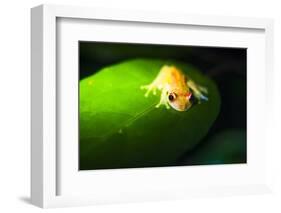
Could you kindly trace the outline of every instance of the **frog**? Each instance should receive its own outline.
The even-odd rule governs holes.
[[[163,65],[160,69],[159,73],[156,77],[150,84],[141,86],[139,89],[146,90],[144,96],[148,97],[151,92],[155,96],[159,90],[161,94],[159,103],[155,105],[156,109],[163,105],[168,109],[172,108],[177,111],[182,111],[180,112],[186,111],[191,108],[194,103],[198,103],[200,104],[203,102],[208,101],[208,89],[205,87],[200,85],[195,82],[180,69],[175,66],[171,65]]]

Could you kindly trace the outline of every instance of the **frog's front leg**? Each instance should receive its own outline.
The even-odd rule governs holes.
[[[209,93],[208,92],[207,88],[204,87],[196,84],[194,81],[190,80],[188,80],[187,83],[188,87],[193,91],[194,96],[198,99],[199,103],[203,100],[204,101],[208,101],[208,97],[205,95]]]
[[[144,89],[146,89],[145,97],[149,97],[148,96],[150,93],[151,92],[154,94],[152,95],[156,95],[157,88],[158,89],[159,89],[157,85],[157,83],[156,85],[153,81],[152,83],[148,85],[144,85],[139,88]]]
[[[165,105],[167,109],[171,109],[170,108],[167,98],[167,91],[163,89],[162,90],[160,99],[159,103],[154,107],[158,108],[162,105]]]

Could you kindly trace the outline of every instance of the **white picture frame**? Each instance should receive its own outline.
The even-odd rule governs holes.
[[[231,32],[235,30],[252,30],[262,32],[262,37],[255,42],[261,43],[262,47],[260,55],[261,61],[260,75],[255,78],[250,76],[253,90],[262,82],[264,91],[258,93],[267,101],[254,109],[254,100],[250,99],[251,118],[257,113],[261,112],[265,107],[270,108],[273,100],[270,91],[273,87],[271,83],[273,78],[273,21],[269,19],[205,16],[199,15],[155,13],[144,11],[128,11],[67,6],[42,5],[31,9],[31,38],[32,44],[31,48],[32,60],[32,89],[31,148],[31,199],[32,203],[43,208],[52,207],[87,205],[99,203],[108,203],[150,200],[181,199],[188,197],[261,193],[270,191],[270,169],[269,163],[266,159],[266,153],[263,148],[270,144],[268,131],[259,131],[263,128],[267,130],[271,129],[270,114],[265,114],[259,118],[262,124],[254,127],[258,137],[264,139],[257,148],[248,147],[259,153],[256,157],[256,162],[263,161],[259,167],[255,164],[252,170],[251,165],[236,165],[227,168],[217,167],[205,167],[202,171],[196,167],[190,168],[185,167],[177,168],[150,168],[139,170],[125,170],[113,172],[101,170],[95,173],[89,173],[80,179],[89,183],[89,179],[98,177],[96,185],[89,186],[90,190],[97,189],[97,193],[93,195],[86,193],[87,187],[78,185],[74,182],[73,173],[66,173],[70,181],[64,186],[70,191],[79,191],[79,187],[83,188],[80,193],[59,193],[59,186],[67,181],[59,176],[65,164],[59,164],[60,154],[57,143],[58,136],[57,129],[57,117],[58,97],[57,92],[60,82],[57,78],[58,60],[57,50],[59,45],[57,40],[58,32],[58,24],[61,19],[68,20],[84,20],[115,21],[120,24],[128,22],[166,26],[167,30],[173,26],[198,26],[203,28],[222,29]],[[219,179],[214,185],[202,184],[196,180],[201,175],[207,175],[213,171],[227,173],[238,176],[224,182]],[[193,184],[180,188],[175,184],[165,185],[165,180],[173,180],[176,176],[186,177],[187,171],[195,173],[192,177]],[[125,179],[120,183],[122,188],[109,184],[112,189],[106,189],[103,179],[111,176]],[[156,181],[161,174],[163,181],[158,181],[157,186],[146,188],[142,181]],[[250,98],[255,92],[247,94]],[[250,119],[250,124],[257,122]],[[64,149],[65,156],[69,150]],[[244,44],[237,42],[238,46]],[[259,178],[253,178],[257,174]],[[181,184],[184,180],[178,180]],[[135,186],[137,181],[139,186]]]

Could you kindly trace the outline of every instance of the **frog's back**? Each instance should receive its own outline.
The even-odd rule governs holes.
[[[170,66],[168,70],[167,71],[167,77],[169,80],[167,83],[171,84],[169,85],[174,85],[178,87],[185,88],[186,86],[186,77],[183,72],[174,66]]]

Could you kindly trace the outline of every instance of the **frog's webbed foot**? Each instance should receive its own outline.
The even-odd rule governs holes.
[[[160,101],[155,107],[155,108],[159,108],[161,105],[165,105],[166,109],[170,109],[170,107],[168,103],[166,101],[165,103],[161,102],[161,99]]]
[[[154,84],[150,84],[148,85],[144,85],[140,87],[143,91],[145,89],[146,90],[145,97],[148,97],[151,92],[154,94],[152,95],[156,95],[157,88]]]
[[[201,102],[202,101],[208,101],[207,93],[208,95],[208,89],[205,87],[198,85],[193,81],[192,80],[188,80],[187,83],[188,87],[190,87],[190,88],[193,92],[193,94],[200,104]]]
[[[162,91],[160,100],[159,103],[154,107],[158,108],[162,105],[165,105],[166,109],[170,109],[170,107],[167,100],[166,93],[165,91]]]

